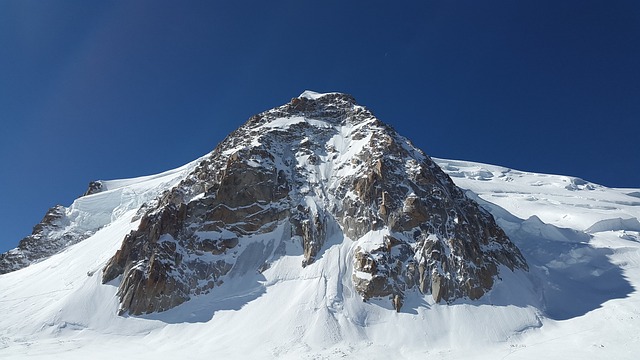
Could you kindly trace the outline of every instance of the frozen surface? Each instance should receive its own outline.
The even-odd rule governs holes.
[[[640,283],[640,189],[611,189],[573,177],[522,172],[497,166],[460,161],[435,159],[455,182],[490,211],[527,258],[531,268],[528,274],[505,272],[502,281],[478,302],[458,301],[451,305],[437,304],[418,293],[408,294],[402,312],[396,313],[387,301],[363,302],[351,286],[352,251],[358,244],[335,233],[325,246],[316,262],[301,269],[302,249],[296,240],[285,241],[286,254],[261,273],[242,271],[261,261],[269,239],[255,239],[234,271],[234,282],[163,313],[134,317],[117,316],[116,284],[101,284],[101,270],[120,245],[124,236],[139,224],[130,220],[145,197],[180,180],[181,169],[150,177],[105,182],[107,191],[83,198],[71,207],[82,213],[99,212],[102,216],[79,223],[100,226],[93,236],[44,261],[0,277],[0,358],[23,359],[104,359],[123,358],[320,359],[346,358],[361,359],[405,359],[426,358],[449,359],[635,359],[640,350],[640,297],[635,290]],[[335,147],[359,145],[344,143],[339,131],[332,141]],[[275,232],[285,238],[284,228]],[[305,92],[302,96],[319,96]]]
[[[305,90],[299,97],[300,98],[305,98],[313,100],[315,100],[323,96],[331,94],[336,94],[334,93],[320,93],[313,91],[309,90]]]

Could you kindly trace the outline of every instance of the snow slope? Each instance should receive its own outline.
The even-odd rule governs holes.
[[[61,232],[70,232],[69,227],[76,227],[75,232],[88,232],[92,233],[118,219],[123,218],[126,213],[132,210],[137,210],[144,204],[153,200],[164,191],[170,189],[190,173],[200,160],[198,159],[178,168],[153,175],[127,179],[101,181],[102,187],[101,192],[81,197],[75,200],[71,206],[66,209],[66,220],[70,225],[62,229]]]
[[[634,289],[640,282],[640,189],[610,189],[572,177],[529,173],[478,163],[435,159],[457,184],[488,209],[522,251],[531,267],[529,274],[502,272],[504,280],[478,302],[458,301],[451,305],[437,304],[418,293],[408,294],[402,313],[391,309],[388,301],[364,303],[351,286],[352,249],[359,243],[343,240],[335,230],[319,260],[301,270],[302,249],[299,243],[286,241],[287,253],[300,255],[283,257],[261,274],[236,272],[232,275],[241,279],[165,312],[137,317],[117,317],[117,283],[101,284],[101,269],[121,244],[123,237],[139,224],[134,219],[136,206],[112,206],[109,218],[93,236],[48,259],[21,270],[0,276],[0,358],[22,358],[111,359],[115,357],[144,359],[175,358],[331,359],[344,357],[361,359],[434,357],[443,359],[632,358],[640,352],[640,297]],[[100,209],[109,201],[126,198],[122,194],[136,194],[143,197],[180,181],[182,169],[160,176],[108,182],[106,191],[86,198],[102,196],[104,201],[86,202],[87,212]],[[284,239],[288,236],[286,229],[277,229]]]
[[[57,205],[49,210],[41,222],[35,226],[32,234],[20,241],[20,245],[4,254],[0,254],[0,274],[22,268],[47,258],[93,235],[99,230],[120,218],[129,211],[143,208],[155,202],[157,197],[163,192],[172,188],[190,174],[200,159],[178,168],[154,175],[122,180],[115,180],[92,182],[86,194],[77,199],[68,207]]]

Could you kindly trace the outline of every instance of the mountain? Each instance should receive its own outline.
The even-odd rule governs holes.
[[[431,293],[435,301],[452,301],[461,297],[478,298],[491,288],[500,266],[526,270],[527,266],[519,251],[509,240],[490,215],[465,196],[429,158],[347,95],[305,93],[288,104],[257,115],[229,136],[178,185],[165,193],[142,216],[140,226],[126,237],[121,248],[104,268],[103,282],[123,276],[119,289],[121,313],[140,314],[166,310],[249,272],[262,272],[283,256],[303,254],[300,269],[315,262],[328,241],[354,241],[352,281],[363,299],[389,296],[400,311],[405,292],[415,288],[423,293]]]
[[[83,196],[74,201],[68,208],[61,205],[57,205],[48,210],[42,221],[34,226],[32,234],[26,237],[20,241],[18,247],[0,255],[0,274],[6,273],[20,269],[47,258],[93,235],[99,230],[131,210],[140,208],[145,203],[153,200],[163,192],[176,184],[191,167],[188,165],[179,169],[173,170],[157,175],[128,180],[98,181],[90,183],[88,189]],[[104,192],[104,194],[95,194],[99,192]]]
[[[303,254],[301,269],[313,263],[327,241],[354,241],[352,280],[356,290],[364,299],[389,297],[398,312],[402,307],[405,292],[414,289],[431,294],[435,301],[451,301],[463,297],[477,299],[490,290],[502,265],[511,270],[528,270],[524,258],[488,213],[464,195],[431,159],[345,94],[306,92],[287,104],[257,115],[229,136],[210,154],[204,157],[178,184],[148,200],[139,208],[140,226],[125,237],[121,247],[102,270],[104,284],[122,276],[119,287],[120,313],[141,314],[167,310],[223,284],[249,272],[262,272],[283,256]],[[91,235],[107,222],[107,218],[82,227],[60,206],[53,209],[16,250],[2,256],[3,267],[11,270],[27,265],[37,257],[44,258]],[[114,187],[109,183],[92,182],[84,197],[91,198]]]
[[[94,182],[69,208],[56,206],[18,247],[0,258],[5,273],[0,278],[0,357],[127,357],[152,358],[173,356],[239,358],[410,358],[433,356],[440,358],[525,358],[578,356],[628,358],[638,350],[633,341],[639,321],[634,285],[640,283],[640,202],[638,189],[611,189],[573,177],[529,173],[496,166],[430,158],[346,94],[305,92],[287,104],[254,116],[207,155],[175,170],[143,178]]]

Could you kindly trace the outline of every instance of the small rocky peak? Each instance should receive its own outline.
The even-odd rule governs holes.
[[[81,196],[86,196],[101,192],[104,190],[103,187],[103,182],[98,180],[96,181],[91,181],[88,186],[88,187],[87,191]]]
[[[49,236],[50,234],[60,230],[64,225],[64,219],[66,215],[66,208],[61,205],[56,205],[48,210],[42,220],[37,224],[33,228],[32,234],[22,239],[19,243],[18,247],[0,255],[0,274],[6,273],[18,270],[54,254],[60,251],[73,242],[81,240],[71,235],[65,235],[58,237]]]
[[[344,120],[344,118],[358,108],[355,98],[349,94],[337,93],[326,93],[322,94],[311,91],[305,91],[299,96],[291,99],[291,101],[281,109],[291,116],[307,116],[312,118],[321,119]]]
[[[66,208],[61,205],[56,205],[48,210],[40,223],[33,227],[33,234],[39,233],[45,228],[53,226],[56,226],[55,222],[63,218],[65,215]]]

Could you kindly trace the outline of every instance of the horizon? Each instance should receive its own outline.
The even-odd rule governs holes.
[[[609,187],[640,188],[640,149],[634,136],[640,132],[640,41],[640,4],[629,0],[612,3],[573,0],[558,4],[551,1],[494,2],[481,4],[466,0],[453,3],[372,1],[363,7],[331,0],[320,5],[289,1],[247,4],[197,1],[184,5],[156,1],[93,3],[70,1],[60,4],[7,1],[0,4],[0,45],[5,49],[0,61],[0,112],[4,127],[0,149],[2,209],[0,213],[0,253],[15,247],[56,203],[69,206],[93,181],[145,176],[176,168],[212,151],[225,136],[243,124],[250,116],[283,104],[306,90],[347,93],[431,157],[486,163],[530,172],[572,176]]]

